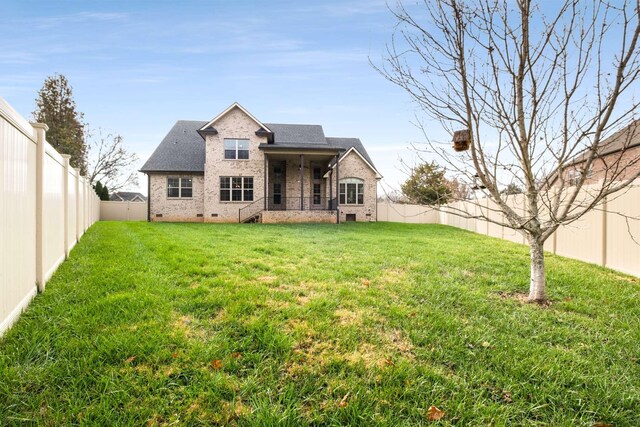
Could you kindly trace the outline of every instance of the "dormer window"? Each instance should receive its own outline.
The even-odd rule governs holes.
[[[249,159],[249,139],[224,139],[224,159],[240,159],[242,160]]]

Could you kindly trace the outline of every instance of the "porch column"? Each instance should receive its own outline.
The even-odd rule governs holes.
[[[328,184],[329,190],[329,207],[330,209],[334,207],[331,205],[333,197],[332,198],[333,194],[332,188],[333,188],[332,184],[333,178],[333,170],[330,170],[329,173],[329,186]]]
[[[339,225],[340,221],[340,212],[339,208],[340,204],[339,199],[340,192],[339,187],[339,154],[337,154],[336,157],[336,169],[335,167],[336,173],[336,210],[337,222]]]
[[[301,197],[300,204],[300,209],[304,211],[304,156],[302,153],[300,156],[300,199]]]
[[[269,164],[267,156],[265,152],[264,157],[264,198],[263,196],[264,202],[264,210],[268,210],[268,200],[269,190],[268,192],[269,184],[268,180],[269,172]]]

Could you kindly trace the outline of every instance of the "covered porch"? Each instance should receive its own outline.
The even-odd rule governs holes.
[[[268,222],[339,222],[338,210],[339,206],[338,190],[339,174],[339,165],[337,161],[342,149],[325,147],[293,148],[264,144],[260,148],[264,153],[264,196],[245,208],[240,209],[239,222],[259,221]]]

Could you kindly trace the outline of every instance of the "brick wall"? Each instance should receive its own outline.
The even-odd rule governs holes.
[[[377,220],[377,182],[375,173],[362,159],[358,154],[351,152],[340,161],[339,169],[340,179],[349,178],[358,178],[364,180],[364,205],[352,205],[340,204],[341,221],[346,221],[347,214],[356,214],[356,221],[362,221]],[[333,180],[335,186],[335,171],[334,169]]]
[[[239,209],[250,204],[252,202],[220,202],[220,176],[234,176],[253,177],[253,201],[258,200],[264,196],[264,153],[258,149],[259,144],[268,142],[266,137],[260,137],[254,134],[259,128],[255,121],[238,108],[234,108],[216,122],[214,126],[218,133],[217,135],[208,135],[206,139],[206,152],[204,194],[204,221],[209,222],[237,222]],[[250,139],[249,160],[224,160],[224,138],[239,139]]]
[[[204,176],[200,175],[184,174],[150,174],[150,193],[149,197],[150,203],[150,221],[200,222],[203,222],[203,217],[198,215],[203,215],[204,203]],[[171,198],[167,197],[167,181],[168,177],[192,178],[192,198]]]

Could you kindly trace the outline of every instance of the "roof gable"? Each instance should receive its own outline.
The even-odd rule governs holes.
[[[237,108],[245,114],[255,122],[258,126],[260,128],[267,132],[271,132],[270,128],[261,122],[248,111],[237,102],[235,102],[226,109],[211,120],[199,128],[197,132],[214,133],[212,132],[218,133],[213,126],[214,123],[219,120],[231,111]]]
[[[382,176],[373,165],[373,164],[366,159],[356,148],[357,147],[352,146],[351,148],[347,150],[344,154],[341,155],[338,161],[338,163],[339,163],[350,154],[353,153],[359,157],[368,167],[372,169],[376,176],[376,179],[380,179],[383,177]]]

